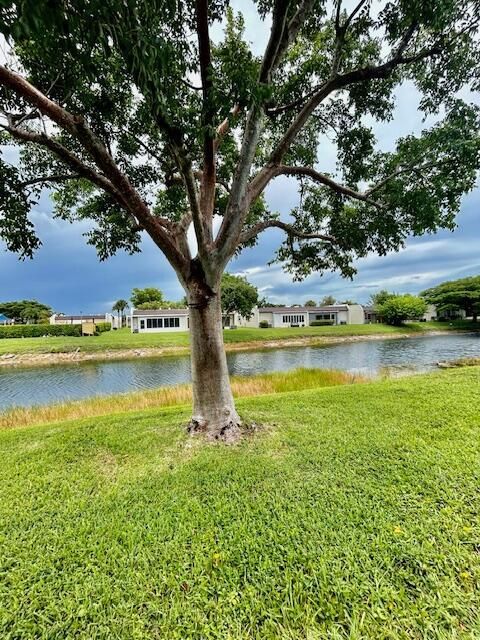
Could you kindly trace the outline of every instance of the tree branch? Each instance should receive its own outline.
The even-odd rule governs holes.
[[[228,204],[215,244],[214,256],[218,265],[223,266],[233,254],[247,214],[248,208],[247,196],[249,175],[260,135],[263,127],[264,105],[255,103],[251,106],[247,119],[240,153],[240,157],[233,180]],[[304,22],[306,16],[314,4],[314,0],[301,0],[293,18],[287,23],[287,15],[291,0],[276,0],[274,7],[272,26],[268,43],[263,58],[258,83],[269,84],[273,73],[280,63],[290,43],[294,39]]]
[[[85,178],[111,195],[120,203],[122,207],[125,207],[125,202],[121,199],[121,195],[111,182],[103,175],[97,172],[79,158],[72,152],[57,141],[43,134],[7,125],[2,125],[1,128],[8,132],[12,137],[21,141],[33,143],[46,148],[54,154],[80,176]]]
[[[290,0],[275,0],[272,19],[272,24],[269,38],[263,58],[259,78],[259,82],[263,84],[269,84],[271,80],[271,75],[275,68],[275,64],[279,50],[284,40],[285,32],[287,28],[287,17]]]
[[[32,186],[38,184],[45,184],[57,182],[64,182],[70,180],[81,179],[82,176],[78,174],[53,174],[51,175],[38,177],[22,182],[20,186],[25,187]]]
[[[416,167],[415,166],[399,167],[393,172],[371,187],[365,191],[365,195],[368,197],[379,190],[384,186],[391,180],[403,174],[413,172],[421,171],[435,166],[438,164],[447,164],[443,163],[429,162]]]
[[[365,202],[377,208],[382,209],[383,205],[369,198],[369,194],[360,192],[338,183],[327,175],[308,167],[289,166],[285,165],[279,165],[275,171],[275,175],[300,176],[305,176],[311,179],[315,182],[328,187],[333,191],[349,198]]]
[[[217,149],[222,139],[228,132],[230,128],[231,123],[231,119],[235,118],[240,112],[240,107],[237,103],[230,111],[230,116],[224,119],[220,125],[218,125],[216,132],[215,146],[215,150]]]
[[[259,195],[258,191],[260,184],[260,178],[263,182],[268,176],[268,181],[280,175],[295,176],[304,176],[310,178],[315,182],[323,185],[329,188],[333,191],[349,198],[364,202],[379,209],[383,208],[382,204],[373,200],[369,196],[370,192],[362,193],[344,185],[339,184],[327,175],[309,167],[289,166],[280,164],[278,165],[272,165],[269,169],[267,176],[261,172],[252,180],[249,193],[249,203],[253,202]]]
[[[356,6],[348,17],[345,22],[342,26],[345,31],[348,29],[351,23],[357,14],[361,9],[363,6],[367,1],[368,0],[360,0]]]
[[[303,232],[295,228],[294,226],[275,219],[270,219],[258,223],[243,232],[240,237],[240,244],[244,244],[255,237],[260,233],[269,228],[278,228],[286,232],[290,236],[296,237],[302,239],[315,239],[330,243],[335,243],[337,242],[335,237],[327,234],[313,233],[309,233]]]
[[[88,127],[82,116],[74,116],[44,95],[21,76],[0,65],[0,84],[7,86],[63,129],[77,139],[103,173],[99,174],[79,160],[73,153],[48,136],[9,126],[5,129],[13,136],[28,142],[35,142],[48,148],[71,167],[114,196],[119,203],[131,214],[132,214],[149,234],[177,270],[183,271],[186,267],[186,260],[158,219],[152,216],[147,205],[124,174],[119,169],[103,143]]]
[[[288,23],[287,28],[284,33],[284,36],[278,47],[273,69],[277,68],[284,56],[288,48],[295,38],[303,25],[308,14],[314,5],[314,0],[302,0],[299,5],[294,15]]]
[[[259,196],[265,188],[270,180],[275,176],[276,167],[280,164],[285,154],[316,108],[334,91],[345,88],[352,84],[375,79],[387,79],[399,65],[412,63],[440,53],[441,49],[438,44],[423,50],[411,56],[405,57],[404,54],[418,25],[414,22],[405,33],[392,57],[386,62],[380,65],[360,68],[340,75],[333,75],[309,98],[297,115],[273,151],[268,161],[264,167],[253,179],[250,184],[249,191],[253,199]]]
[[[202,109],[203,149],[203,167],[200,194],[200,222],[204,227],[203,234],[205,234],[207,243],[212,242],[212,222],[215,192],[215,175],[216,171],[215,154],[215,139],[214,128],[215,112],[212,93],[213,89],[211,62],[211,55],[208,16],[208,0],[196,0],[196,19],[199,53],[200,72],[202,84],[202,94],[203,98]]]

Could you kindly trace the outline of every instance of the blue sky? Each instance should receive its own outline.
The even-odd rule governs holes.
[[[132,287],[158,286],[169,300],[179,299],[184,295],[174,273],[163,256],[148,237],[144,240],[141,254],[130,256],[122,253],[101,264],[93,248],[86,245],[82,234],[88,230],[88,225],[66,223],[52,218],[48,193],[44,195],[31,215],[43,243],[32,261],[21,262],[13,255],[6,252],[0,242],[0,301],[32,297],[48,304],[55,310],[69,313],[107,311],[117,298],[129,298]],[[246,275],[270,301],[281,303],[301,303],[310,298],[318,301],[323,295],[332,294],[339,300],[349,298],[365,303],[371,294],[381,288],[402,292],[416,293],[441,281],[480,273],[480,190],[479,186],[464,198],[456,230],[409,240],[404,250],[381,257],[372,255],[357,262],[358,274],[352,281],[343,279],[335,274],[314,274],[301,283],[293,283],[289,274],[283,272],[280,265],[267,266],[282,238],[281,231],[271,230],[262,235],[258,247],[246,251],[229,266],[229,271]],[[422,115],[417,109],[418,97],[413,86],[405,85],[397,91],[395,116],[393,121],[375,126],[379,149],[390,150],[397,138],[408,133],[417,133],[430,123],[422,123]],[[298,201],[296,184],[292,179],[280,178],[268,187],[267,196],[271,208],[285,215]],[[257,49],[261,49],[267,26],[259,27],[250,8],[242,3],[243,8],[247,7],[247,35]],[[326,139],[321,146],[321,171],[335,171],[335,149]]]

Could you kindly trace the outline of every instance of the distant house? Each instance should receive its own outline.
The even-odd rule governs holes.
[[[435,305],[429,305],[428,304],[427,309],[424,315],[422,316],[421,321],[426,322],[428,322],[433,321],[437,319],[437,310]]]
[[[74,315],[54,314],[50,317],[49,321],[51,325],[64,325],[71,324],[75,325],[92,323],[96,324],[106,322],[111,323],[114,327],[117,319],[110,313],[105,313],[103,314],[88,314]]]
[[[223,324],[225,328],[242,327],[259,327],[259,311],[258,307],[254,307],[251,316],[247,318],[243,316],[236,311],[224,315],[223,320]]]
[[[335,325],[360,324],[364,324],[364,311],[361,305],[354,304],[352,305],[333,305],[317,307],[303,307],[299,306],[285,307],[264,307],[258,309],[259,315],[259,322],[267,322],[269,326],[274,328],[281,327],[295,327],[310,326],[316,322],[329,323]]]
[[[298,306],[286,307],[275,307],[253,308],[251,318],[246,318],[235,312],[224,315],[223,324],[225,328],[240,327],[259,327],[261,322],[267,322],[270,327],[295,327],[310,326],[316,322],[335,325],[358,324],[364,324],[364,313],[361,305],[334,305],[318,307],[302,307]],[[186,307],[181,309],[163,309],[155,310],[131,309],[130,318],[130,325],[133,333],[142,333],[172,331],[184,331],[189,330],[189,311]]]
[[[155,310],[131,309],[130,318],[130,325],[132,333],[145,333],[169,331],[184,331],[189,329],[189,312],[187,308],[181,308],[179,309],[161,309]]]
[[[5,325],[14,324],[14,321],[3,314],[0,314],[0,325]]]
[[[370,306],[365,306],[364,308],[363,306],[364,312],[364,322],[367,324],[373,324],[382,322],[382,319],[380,315],[375,309],[374,307]]]

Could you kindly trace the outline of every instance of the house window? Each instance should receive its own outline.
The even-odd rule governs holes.
[[[286,324],[297,324],[302,323],[306,320],[304,320],[304,315],[284,315],[283,318],[283,323]]]
[[[146,328],[149,329],[176,328],[180,327],[180,317],[167,317],[165,318],[148,318],[146,321]],[[145,320],[140,320],[140,328],[143,329],[145,328]]]
[[[167,328],[179,328],[180,324],[180,319],[177,317],[173,317],[169,318],[164,318],[164,327]]]
[[[333,320],[335,319],[335,315],[332,313],[324,313],[322,314],[316,314],[315,320]]]

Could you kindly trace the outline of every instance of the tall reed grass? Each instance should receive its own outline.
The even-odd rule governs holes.
[[[186,384],[131,393],[97,397],[79,401],[72,401],[50,405],[27,408],[13,408],[0,414],[0,428],[14,428],[118,413],[187,404],[191,402],[192,394],[190,385]],[[249,377],[233,377],[232,382],[233,393],[237,397],[253,396],[354,383],[364,380],[360,377],[343,371],[300,368],[292,371],[270,373]]]

